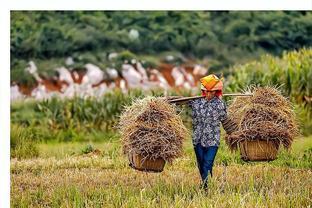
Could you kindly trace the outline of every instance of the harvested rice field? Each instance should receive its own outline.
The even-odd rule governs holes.
[[[40,156],[36,159],[25,159],[21,160],[11,159],[11,207],[18,207],[312,207],[312,166],[311,162],[312,136],[294,141],[291,152],[281,152],[278,159],[272,162],[248,163],[240,161],[238,154],[230,153],[223,140],[217,156],[214,172],[214,177],[210,180],[208,193],[199,189],[200,179],[195,161],[195,157],[189,139],[185,142],[184,155],[176,159],[171,166],[166,164],[163,173],[146,173],[133,170],[129,167],[126,157],[122,155],[122,150],[120,142],[113,141],[91,144],[101,151],[85,154],[75,154],[71,152],[78,152],[85,144],[75,143],[40,144]]]

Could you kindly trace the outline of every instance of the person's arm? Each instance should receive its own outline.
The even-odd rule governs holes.
[[[238,129],[237,126],[237,124],[233,122],[227,114],[227,107],[225,102],[223,100],[223,105],[224,107],[221,112],[220,116],[220,120],[222,124],[223,128],[226,132],[228,134],[230,134]]]
[[[222,100],[220,112],[220,120],[222,124],[223,128],[228,118],[227,113],[227,108],[226,103]]]

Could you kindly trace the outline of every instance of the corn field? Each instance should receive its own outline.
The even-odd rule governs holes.
[[[268,55],[262,57],[259,61],[255,61],[242,65],[237,65],[231,68],[232,74],[226,81],[226,91],[231,92],[236,92],[244,90],[250,85],[265,86],[277,86],[282,92],[282,93],[292,101],[296,110],[297,118],[301,124],[301,134],[308,135],[312,133],[312,126],[311,122],[312,118],[312,48],[307,48],[292,52],[284,53],[281,58]]]
[[[298,103],[304,103],[310,107],[312,104],[306,100],[312,97],[312,49],[301,49],[301,50],[292,52],[284,53],[281,58],[268,55],[264,56],[258,61],[251,62],[244,65],[238,65],[231,68],[232,74],[227,81],[227,90],[235,92],[244,89],[250,85],[257,85],[264,86],[266,85],[279,86],[286,96],[290,97],[294,101]]]

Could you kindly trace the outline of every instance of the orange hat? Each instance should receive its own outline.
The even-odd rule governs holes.
[[[212,74],[210,75],[209,75],[200,79],[200,81],[202,85],[206,90],[210,91],[221,90],[222,92],[223,84],[222,80],[217,77],[216,75]]]

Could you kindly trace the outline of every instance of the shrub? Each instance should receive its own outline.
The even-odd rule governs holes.
[[[39,152],[35,142],[36,142],[37,138],[36,133],[29,128],[27,129],[23,127],[19,126],[13,124],[12,126],[11,124],[11,135],[10,139],[11,143],[10,142],[11,157],[20,159],[23,158],[31,158],[39,156]]]

